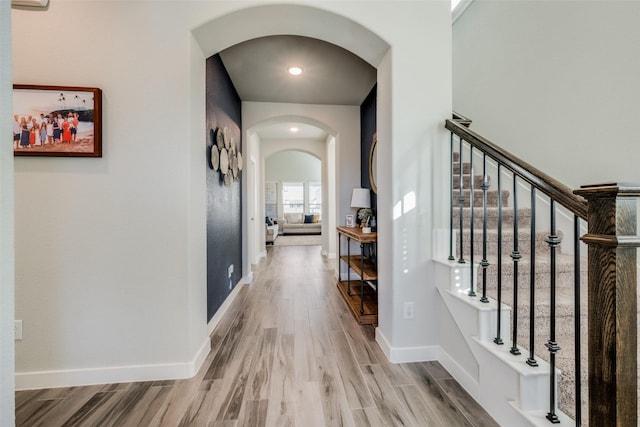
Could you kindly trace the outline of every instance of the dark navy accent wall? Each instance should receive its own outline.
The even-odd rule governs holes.
[[[242,206],[241,181],[234,181],[231,187],[226,187],[220,178],[220,173],[213,170],[210,166],[209,151],[212,145],[211,129],[227,127],[233,137],[238,143],[239,151],[243,153],[241,141],[241,101],[221,60],[220,56],[216,54],[206,60],[206,88],[207,164],[203,165],[206,169],[207,201],[207,322],[211,319],[241,278],[242,274]],[[232,264],[234,272],[228,278],[228,268]]]
[[[361,131],[361,184],[362,188],[371,188],[369,173],[369,158],[372,141],[377,129],[376,119],[377,107],[377,85],[375,85],[362,103],[360,109]],[[371,200],[372,208],[375,214],[377,208],[377,195],[372,191],[371,194]]]

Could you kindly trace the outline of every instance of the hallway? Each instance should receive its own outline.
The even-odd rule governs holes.
[[[254,284],[243,287],[211,337],[212,350],[198,374],[192,379],[24,391],[16,393],[16,426],[235,426],[421,426],[488,426],[497,425],[461,388],[437,362],[413,363],[398,365],[390,364],[373,339],[373,329],[356,323],[336,290],[333,260],[322,259],[319,246],[268,247],[268,255],[254,271]]]

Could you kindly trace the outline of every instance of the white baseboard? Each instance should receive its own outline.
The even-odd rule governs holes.
[[[174,363],[95,368],[19,373],[15,373],[15,390],[21,390],[81,386],[97,384],[122,383],[130,382],[163,380],[186,379],[194,376],[206,358],[210,350],[210,340],[207,336],[197,353],[191,361],[182,363]]]
[[[440,348],[440,352],[438,360],[441,364],[456,380],[475,400],[478,400],[479,392],[479,386],[478,379],[469,374],[463,367],[442,348]]]
[[[44,371],[20,373],[16,372],[15,376],[16,390],[21,390],[78,386],[97,384],[118,383],[160,380],[185,379],[194,376],[204,362],[211,348],[209,336],[224,315],[242,287],[252,282],[253,274],[251,273],[241,279],[208,324],[208,333],[203,343],[190,362],[175,363],[94,368],[51,371]]]
[[[242,287],[251,283],[253,278],[253,272],[251,274],[240,280],[240,282],[236,285],[232,291],[208,323],[208,335],[210,335],[218,324],[234,300]]]
[[[438,360],[438,356],[440,352],[440,346],[401,347],[391,347],[388,341],[379,328],[376,328],[375,337],[376,341],[390,362],[395,363],[404,363],[426,361]]]

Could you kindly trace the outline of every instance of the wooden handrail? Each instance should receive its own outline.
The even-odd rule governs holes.
[[[452,119],[456,122],[468,128],[472,124],[472,120],[453,111],[452,115]]]
[[[484,152],[490,157],[521,177],[533,186],[547,195],[579,217],[586,220],[587,218],[587,201],[582,197],[574,194],[573,190],[514,155],[503,150],[490,141],[467,128],[464,123],[469,119],[463,118],[459,123],[457,119],[451,120],[446,120],[445,128],[457,135],[465,141]],[[459,117],[463,116],[455,115]]]

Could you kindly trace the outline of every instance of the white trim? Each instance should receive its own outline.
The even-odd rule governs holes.
[[[475,399],[479,394],[479,386],[478,379],[473,377],[467,370],[458,363],[455,359],[451,357],[447,351],[440,347],[440,352],[438,360],[442,365],[461,386]]]
[[[211,335],[216,326],[219,324],[222,318],[229,308],[243,286],[247,285],[252,282],[253,274],[252,272],[250,275],[242,279],[235,287],[208,323],[208,334]]]
[[[15,374],[16,390],[24,390],[88,385],[145,381],[182,379],[191,378],[196,374],[210,351],[210,338],[207,336],[194,358],[189,362],[146,365],[137,365],[114,367],[81,369],[19,373]]]
[[[383,334],[380,328],[376,328],[375,337],[376,341],[390,362],[395,363],[405,363],[438,360],[438,356],[440,352],[439,346],[402,347],[391,347],[386,338]]]
[[[19,373],[15,374],[16,390],[21,390],[114,383],[192,378],[204,362],[210,351],[210,335],[235,299],[242,287],[252,282],[253,273],[243,277],[208,323],[209,333],[198,351],[190,362],[144,365],[66,370]]]

